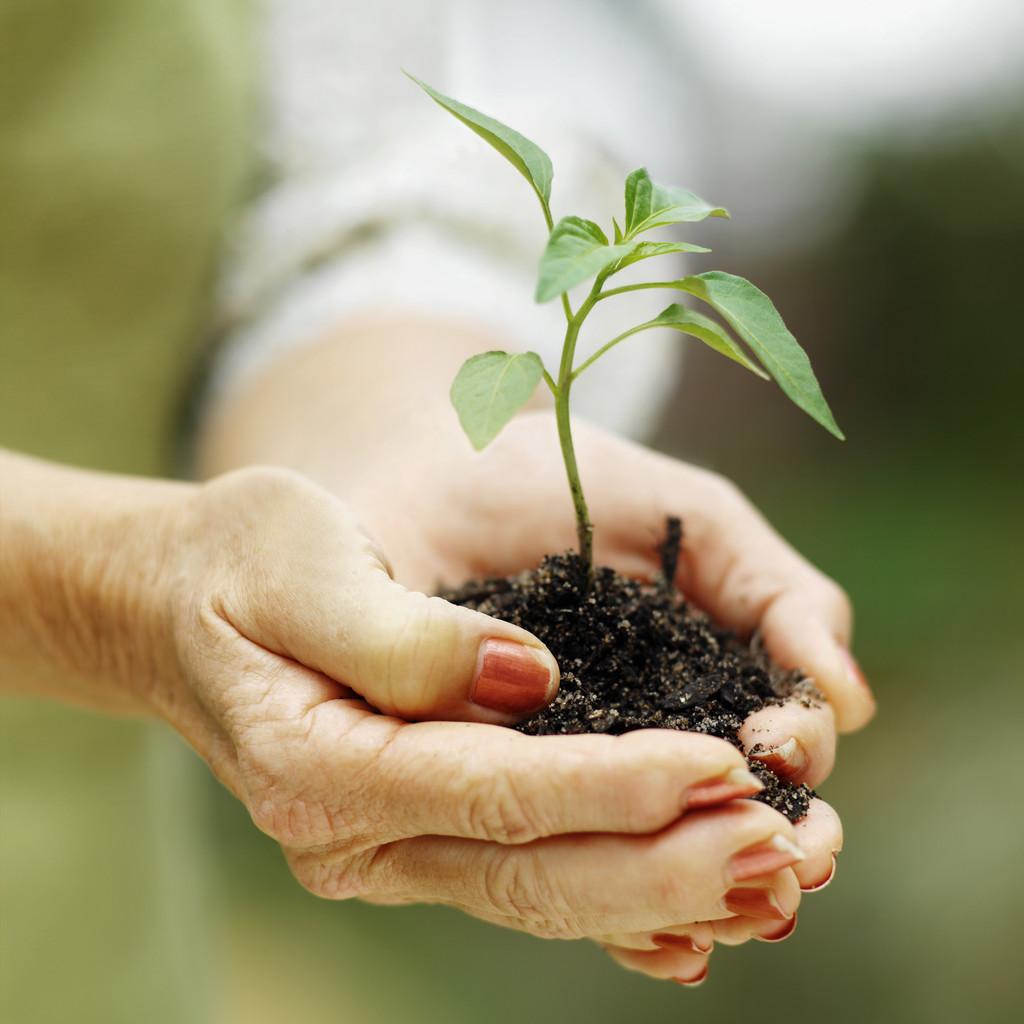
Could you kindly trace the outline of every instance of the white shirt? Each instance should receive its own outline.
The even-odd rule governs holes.
[[[314,340],[359,311],[392,309],[466,318],[493,332],[496,347],[536,350],[555,369],[565,325],[558,301],[539,306],[532,299],[538,260],[548,235],[536,198],[512,166],[434,103],[400,72],[403,67],[440,90],[495,117],[537,142],[551,155],[555,170],[552,205],[556,219],[572,212],[606,225],[622,212],[623,179],[634,167],[647,164],[656,180],[678,183],[682,86],[655,5],[598,0],[516,0],[378,0],[355,7],[337,0],[272,0],[266,26],[267,87],[263,147],[268,183],[247,210],[229,254],[219,306],[226,340],[213,388],[232,389],[294,347]],[[683,341],[678,334],[647,332],[594,365],[574,392],[576,412],[627,435],[642,436],[652,428],[672,387]],[[672,298],[650,290],[603,302],[587,321],[577,352],[580,359],[621,329],[657,314]],[[669,279],[681,270],[671,257],[641,265],[643,273]]]

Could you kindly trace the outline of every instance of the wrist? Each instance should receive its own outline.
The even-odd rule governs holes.
[[[167,604],[161,595],[171,543],[169,526],[189,486],[80,471],[6,455],[0,469],[7,498],[0,513],[0,532],[2,555],[0,650],[8,688],[116,711],[139,712],[148,709],[166,644],[162,622]]]

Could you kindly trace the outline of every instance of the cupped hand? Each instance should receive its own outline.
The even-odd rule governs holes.
[[[724,741],[695,734],[655,730],[624,736],[528,737],[497,725],[515,716],[478,703],[481,675],[506,680],[505,698],[523,676],[512,649],[543,670],[548,695],[557,683],[551,657],[530,633],[408,590],[391,580],[385,559],[340,500],[293,473],[246,469],[195,489],[161,520],[158,564],[137,566],[153,616],[146,638],[152,667],[144,688],[146,699],[186,737],[245,805],[258,826],[280,842],[297,880],[319,896],[393,903],[417,901],[448,904],[495,923],[548,937],[650,942],[692,924],[749,915],[778,922],[791,918],[801,895],[792,866],[810,859],[796,844],[798,831],[766,805],[738,798],[758,791],[739,751]],[[376,709],[411,715],[439,709],[467,721],[409,722]],[[486,650],[497,639],[504,655],[489,669]]]
[[[843,590],[793,550],[728,480],[578,422],[574,426],[577,457],[595,531],[595,560],[635,577],[648,578],[657,567],[657,551],[669,514],[683,518],[685,538],[676,581],[687,597],[721,623],[747,635],[759,630],[772,657],[782,666],[803,668],[829,699],[840,732],[857,730],[872,717],[876,704],[850,652],[851,609]],[[517,416],[487,449],[477,454],[462,437],[425,438],[409,443],[377,472],[368,472],[351,497],[375,534],[384,542],[402,584],[427,591],[484,575],[507,575],[535,565],[543,555],[575,547],[575,525],[552,414],[541,412]],[[818,782],[827,774],[829,764],[822,762],[810,776]]]
[[[732,905],[735,913],[730,916],[684,925],[661,932],[608,935],[599,940],[609,954],[624,967],[657,978],[668,978],[684,984],[700,984],[708,974],[708,959],[716,944],[734,946],[753,940],[769,943],[782,942],[794,933],[797,923],[795,904],[791,900],[796,888],[801,893],[815,892],[827,886],[835,873],[836,857],[842,846],[842,828],[835,810],[818,798],[812,800],[807,815],[794,825],[794,834],[805,859],[788,868],[764,875],[753,885],[755,905],[746,908],[734,901]],[[768,888],[775,894],[775,904],[756,898]]]
[[[740,731],[740,740],[782,778],[815,786],[826,780],[835,760],[837,719],[844,730],[859,728],[874,715],[874,699],[849,651],[851,616],[849,602],[841,589],[788,546],[729,481],[616,438],[586,424],[576,424],[576,444],[595,528],[596,559],[642,579],[657,569],[657,550],[667,515],[682,515],[687,535],[676,581],[687,596],[722,622],[747,635],[759,629],[771,655],[782,665],[803,668],[830,700],[826,703],[795,701],[752,714]],[[386,483],[369,476],[357,498],[375,533],[386,541],[399,580],[425,590],[479,576],[509,574],[535,564],[544,554],[574,546],[574,521],[549,413],[518,416],[486,452],[474,454],[467,445],[432,445],[429,452],[408,451],[401,474],[389,473]],[[753,938],[778,942],[792,933],[796,918],[781,921],[738,913],[729,917],[682,926],[657,937],[649,932],[603,936],[602,942],[623,965],[660,977],[702,978],[707,952],[715,940],[730,945]],[[837,814],[817,798],[796,830],[807,859],[785,871],[787,891],[820,889],[832,877],[843,834]]]

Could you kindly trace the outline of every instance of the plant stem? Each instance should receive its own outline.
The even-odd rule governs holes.
[[[579,555],[586,568],[588,580],[593,576],[593,526],[589,518],[588,509],[578,472],[571,429],[568,398],[568,387],[560,391],[555,403],[555,412],[559,439],[575,511]]]
[[[569,408],[569,398],[573,377],[573,361],[578,334],[584,320],[598,299],[603,278],[598,277],[590,294],[575,314],[566,292],[561,293],[561,302],[567,324],[557,384],[544,370],[544,378],[555,399],[556,421],[560,445],[575,512],[580,557],[586,568],[588,583],[593,574],[593,529],[579,475],[572,435]],[[553,231],[554,221],[547,201],[538,193],[549,234]]]
[[[536,193],[541,206],[549,234],[553,231],[554,223],[549,204],[539,192]],[[561,302],[567,324],[571,324],[574,314],[567,293],[563,292],[561,296]]]
[[[593,576],[593,529],[578,470],[571,428],[569,400],[573,378],[573,363],[578,335],[583,322],[598,299],[601,283],[596,281],[593,290],[568,323],[564,340],[558,380],[555,391],[555,411],[559,440],[575,512],[580,559],[586,568],[588,581]]]
[[[679,279],[672,281],[663,281],[639,283],[631,284],[614,288],[603,292],[597,297],[598,301],[612,296],[639,290],[665,288],[683,290],[687,289],[681,288]]]
[[[571,373],[571,380],[574,381],[591,365],[618,343],[635,334],[652,326],[651,323],[647,322],[632,328],[620,334],[606,343],[597,350],[577,368]]]

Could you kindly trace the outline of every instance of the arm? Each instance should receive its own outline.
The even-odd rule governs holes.
[[[509,343],[477,326],[453,320],[399,314],[390,316],[365,316],[329,331],[316,343],[295,349],[258,376],[222,397],[213,405],[197,440],[199,474],[204,477],[261,461],[301,471],[343,497],[356,498],[367,482],[386,475],[388,466],[466,446],[447,394],[461,362],[475,353]],[[539,390],[532,404],[538,408],[545,404],[545,395]]]
[[[10,692],[34,693],[114,712],[140,712],[146,708],[146,694],[155,676],[155,648],[121,642],[126,629],[141,635],[156,635],[159,610],[151,583],[168,559],[160,526],[194,488],[186,484],[146,481],[66,468],[0,450],[0,689]],[[138,543],[144,530],[155,543]]]

